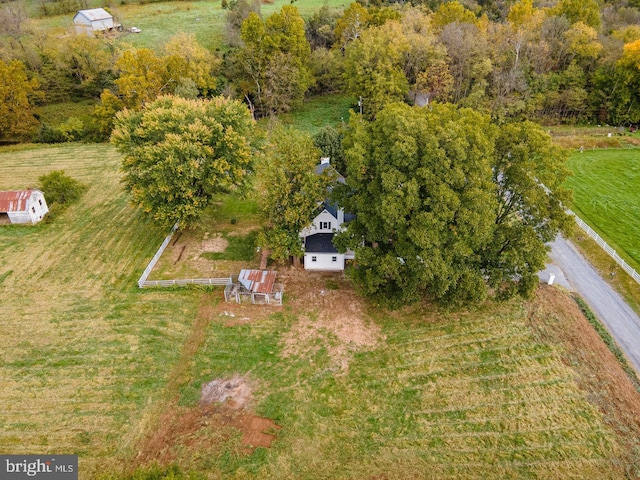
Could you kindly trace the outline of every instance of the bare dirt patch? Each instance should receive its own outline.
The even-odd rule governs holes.
[[[214,455],[224,443],[231,441],[235,437],[240,436],[241,453],[249,454],[257,447],[270,448],[280,427],[271,420],[254,415],[249,409],[249,403],[252,397],[252,389],[247,379],[239,375],[235,375],[229,378],[213,380],[202,387],[200,405],[191,408],[178,406],[174,400],[170,406],[161,416],[156,430],[143,441],[136,459],[138,466],[153,462],[166,465],[192,453],[210,452]]]
[[[231,378],[227,379],[216,379],[204,385],[203,384],[200,405],[209,405],[213,403],[222,403],[226,405],[231,409],[236,410],[246,406],[251,397],[252,391],[247,381],[239,375],[235,375]]]
[[[294,311],[300,319],[284,337],[283,356],[300,355],[313,353],[324,347],[336,365],[345,373],[348,369],[349,360],[353,351],[375,347],[383,338],[379,326],[374,323],[367,314],[364,300],[358,296],[339,273],[318,273],[292,268],[280,270],[280,279],[285,285],[285,292]]]
[[[528,304],[529,321],[534,330],[543,339],[564,346],[563,360],[577,372],[576,381],[589,400],[597,406],[603,414],[604,421],[615,431],[625,456],[620,463],[627,466],[627,474],[631,479],[640,476],[640,394],[613,355],[584,316],[574,300],[566,294],[553,287],[542,285],[538,289],[535,300]]]
[[[228,245],[228,241],[220,235],[218,234],[212,237],[208,237],[208,235],[205,235],[205,239],[202,241],[200,251],[205,252],[219,253],[224,252]]]

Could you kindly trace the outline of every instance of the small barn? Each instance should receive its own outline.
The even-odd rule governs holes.
[[[39,222],[49,210],[42,191],[35,189],[30,190],[10,191],[0,191],[0,224],[34,224]]]
[[[276,283],[276,271],[254,270],[243,269],[238,276],[232,276],[231,281],[225,288],[225,300],[228,302],[282,305],[284,288],[282,284]]]
[[[77,34],[85,34],[93,37],[98,32],[107,32],[112,30],[116,27],[112,15],[102,8],[93,8],[95,9],[80,10],[76,13],[73,19]]]

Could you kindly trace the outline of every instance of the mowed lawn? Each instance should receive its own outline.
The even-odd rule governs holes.
[[[588,402],[588,392],[578,389],[575,371],[563,361],[561,348],[541,341],[529,325],[527,305],[522,303],[490,304],[466,313],[444,312],[434,308],[384,312],[353,294],[347,283],[283,269],[286,307],[227,316],[234,307],[221,304],[222,291],[204,292],[197,289],[140,291],[134,283],[165,235],[128,204],[119,182],[119,156],[109,145],[70,145],[45,148],[0,150],[0,189],[34,186],[40,174],[59,168],[90,186],[83,199],[51,223],[30,227],[0,227],[0,450],[4,453],[80,453],[80,479],[91,478],[137,464],[138,447],[167,421],[166,413],[178,408],[198,410],[201,385],[212,380],[241,374],[253,387],[248,409],[280,425],[271,448],[246,449],[232,426],[217,429],[203,416],[201,427],[172,437],[156,458],[167,459],[203,478],[318,479],[357,478],[622,478],[621,450],[598,409]],[[329,291],[320,304],[320,287]]]
[[[574,211],[595,230],[628,262],[638,271],[640,271],[640,188],[640,149],[605,149],[588,151],[573,154],[568,164],[574,175],[566,183],[574,192]]]
[[[167,292],[139,292],[135,282],[165,235],[128,204],[119,182],[119,154],[109,145],[75,145],[44,148],[0,151],[0,189],[12,189],[36,186],[38,176],[58,168],[89,186],[81,201],[49,224],[42,223],[32,227],[10,226],[0,227],[0,379],[0,450],[4,453],[80,453],[80,470],[86,474],[110,464],[121,455],[127,455],[138,433],[144,411],[158,399],[171,365],[177,357],[196,311],[199,297],[191,291]]]

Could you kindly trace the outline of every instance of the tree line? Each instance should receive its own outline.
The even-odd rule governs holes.
[[[40,32],[30,32],[26,15],[17,3],[5,4],[0,11],[0,77],[17,79],[0,86],[0,106],[6,119],[0,127],[1,140],[38,139],[43,142],[79,139],[107,140],[114,113],[124,108],[137,108],[161,95],[172,94],[187,98],[204,98],[221,93],[244,101],[256,117],[274,115],[299,107],[306,96],[344,91],[360,101],[361,110],[371,119],[389,101],[449,102],[483,111],[499,122],[533,118],[543,123],[588,122],[635,125],[640,119],[640,9],[629,0],[599,4],[596,0],[518,1],[388,3],[380,1],[353,3],[343,10],[323,6],[305,22],[293,4],[263,18],[258,0],[226,1],[227,15],[225,53],[208,51],[190,35],[180,34],[156,50],[126,48],[110,39],[71,35],[53,39]],[[87,99],[97,101],[92,121],[72,121],[58,132],[38,123],[36,106]]]
[[[555,147],[540,126],[524,118],[547,118],[546,106],[577,121],[577,111],[610,115],[614,108],[587,109],[600,68],[604,68],[603,15],[595,2],[562,0],[550,7],[536,7],[531,0],[514,2],[497,21],[453,1],[431,8],[410,5],[370,6],[354,3],[341,12],[323,7],[305,23],[292,4],[263,19],[258,4],[240,0],[227,4],[229,49],[223,56],[210,52],[185,35],[170,40],[158,51],[147,49],[109,50],[103,40],[80,37],[69,42],[101,42],[112,80],[104,84],[100,68],[90,69],[77,58],[73,85],[79,91],[101,93],[94,113],[97,136],[109,137],[123,155],[123,181],[132,201],[164,225],[195,222],[219,193],[256,189],[265,219],[258,242],[278,260],[301,255],[300,230],[310,223],[327,193],[355,218],[336,238],[336,247],[355,250],[357,265],[348,272],[362,293],[402,305],[427,296],[443,303],[474,303],[490,295],[502,298],[531,295],[546,257],[546,244],[571,224],[563,208],[570,202],[571,194],[564,189],[566,153]],[[359,100],[359,109],[341,130],[326,128],[314,138],[296,130],[276,127],[264,139],[254,127],[256,117],[275,115],[296,108],[310,92],[319,94],[343,90]],[[640,43],[632,25],[619,28],[627,34],[610,66],[616,74],[638,75]],[[44,92],[20,59],[3,64],[11,71],[8,89],[24,83],[22,103]],[[612,98],[624,98],[625,121],[634,121],[636,91],[628,82],[606,92]],[[330,156],[347,181],[336,184],[336,175],[315,175],[314,167],[320,155]]]

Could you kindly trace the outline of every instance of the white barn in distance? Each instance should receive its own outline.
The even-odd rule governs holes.
[[[80,10],[76,13],[73,19],[76,31],[79,34],[85,34],[89,36],[93,36],[98,32],[107,32],[113,30],[116,26],[114,23],[113,16],[102,8],[93,8],[95,9]]]
[[[33,190],[10,191],[4,191],[0,192],[0,224],[35,224],[42,220],[45,214],[49,211],[43,192],[34,188]]]

